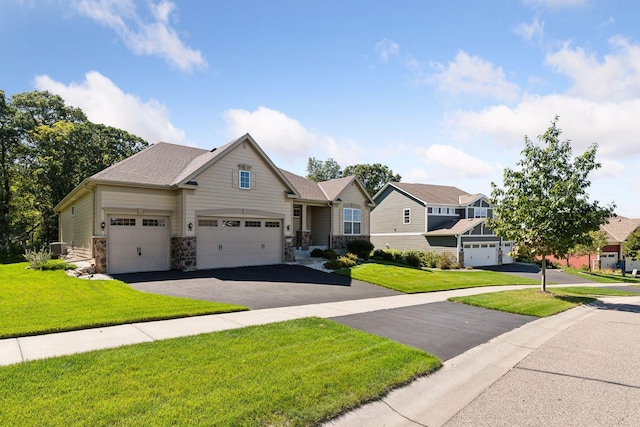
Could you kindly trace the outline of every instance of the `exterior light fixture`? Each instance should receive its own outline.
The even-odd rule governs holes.
[[[188,225],[188,229],[191,230],[193,229],[193,223],[190,222]]]
[[[101,228],[104,230],[106,226],[106,224],[103,220],[101,223]]]

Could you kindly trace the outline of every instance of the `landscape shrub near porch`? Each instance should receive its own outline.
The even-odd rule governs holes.
[[[310,318],[123,347],[114,349],[23,363],[0,368],[0,425],[148,425],[265,426],[303,426],[316,425],[362,403],[379,397],[391,389],[437,369],[442,364],[436,357],[414,348],[323,319]]]

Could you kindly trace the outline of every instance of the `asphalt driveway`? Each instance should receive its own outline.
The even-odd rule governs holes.
[[[494,266],[480,267],[475,267],[479,269],[493,271],[536,280],[541,280],[541,268],[535,264],[525,263],[513,263]],[[592,282],[587,275],[583,277],[574,276],[563,272],[560,270],[547,268],[546,273],[547,283],[566,284],[577,284],[581,283]]]
[[[146,292],[242,305],[254,309],[260,309],[323,303],[398,295],[402,293],[334,274],[330,274],[302,266],[282,264],[278,265],[232,268],[186,272],[172,271],[115,275],[114,278],[124,281],[134,288]]]

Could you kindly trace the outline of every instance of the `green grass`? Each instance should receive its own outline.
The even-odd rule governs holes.
[[[495,292],[462,297],[453,297],[448,300],[475,306],[512,313],[540,317],[547,317],[580,305],[590,303],[597,299],[591,296],[637,296],[637,293],[590,287],[564,287],[548,289],[546,294],[537,289],[529,289]]]
[[[362,403],[379,397],[391,389],[438,368],[441,364],[437,358],[420,350],[322,319],[309,318],[220,332],[18,364],[0,368],[0,425],[88,425],[128,425],[283,426],[307,426],[314,425]]]
[[[562,267],[563,271],[566,273],[592,281],[602,283],[628,283],[640,286],[640,276],[635,278],[628,274],[624,277],[618,274],[610,274],[600,273],[596,272],[590,273],[580,270],[573,268]]]
[[[477,271],[423,270],[414,268],[391,265],[385,265],[377,263],[365,263],[349,269],[338,270],[337,273],[358,280],[364,281],[391,289],[406,293],[416,293],[440,291],[473,287],[501,285],[530,284],[534,285],[539,283],[538,281],[490,271]]]
[[[36,271],[27,268],[27,263],[0,265],[0,338],[30,335],[142,321],[155,320],[245,310],[246,307],[220,303],[157,295],[140,292],[119,281],[82,280],[67,276],[64,271]]]

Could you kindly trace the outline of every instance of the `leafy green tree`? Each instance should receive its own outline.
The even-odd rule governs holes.
[[[624,243],[622,249],[623,253],[626,258],[633,260],[640,260],[640,228],[639,228],[629,235],[627,239]]]
[[[394,174],[393,171],[386,166],[379,163],[373,164],[358,164],[346,167],[343,172],[344,177],[353,175],[357,177],[366,189],[370,196],[374,196],[385,184],[391,181],[396,182],[400,182],[402,177],[398,174]]]
[[[332,158],[327,159],[325,162],[312,157],[308,159],[307,169],[307,178],[316,182],[326,181],[342,177],[341,166]]]
[[[615,204],[605,207],[600,206],[598,201],[590,202],[586,191],[590,185],[588,174],[601,166],[596,160],[597,144],[593,144],[581,155],[573,158],[570,140],[559,141],[561,130],[557,128],[558,116],[544,134],[538,137],[541,146],[537,146],[525,136],[525,147],[521,153],[522,157],[517,163],[518,169],[505,168],[503,176],[503,188],[492,182],[491,202],[494,206],[495,219],[487,220],[488,226],[505,239],[514,241],[517,247],[542,258],[541,290],[546,293],[546,256],[553,255],[560,258],[576,245],[589,243],[589,231],[596,231],[613,213]]]
[[[589,272],[593,271],[592,270],[591,255],[592,254],[598,251],[598,249],[604,247],[608,242],[607,233],[601,230],[591,231],[588,234],[589,239],[584,243],[577,245],[569,251],[569,255],[588,256],[588,262]]]
[[[16,115],[17,111],[5,97],[5,92],[0,89],[0,252],[8,252],[10,244],[10,217],[12,198],[11,184],[15,173],[15,160],[20,140],[18,130],[15,123]]]

